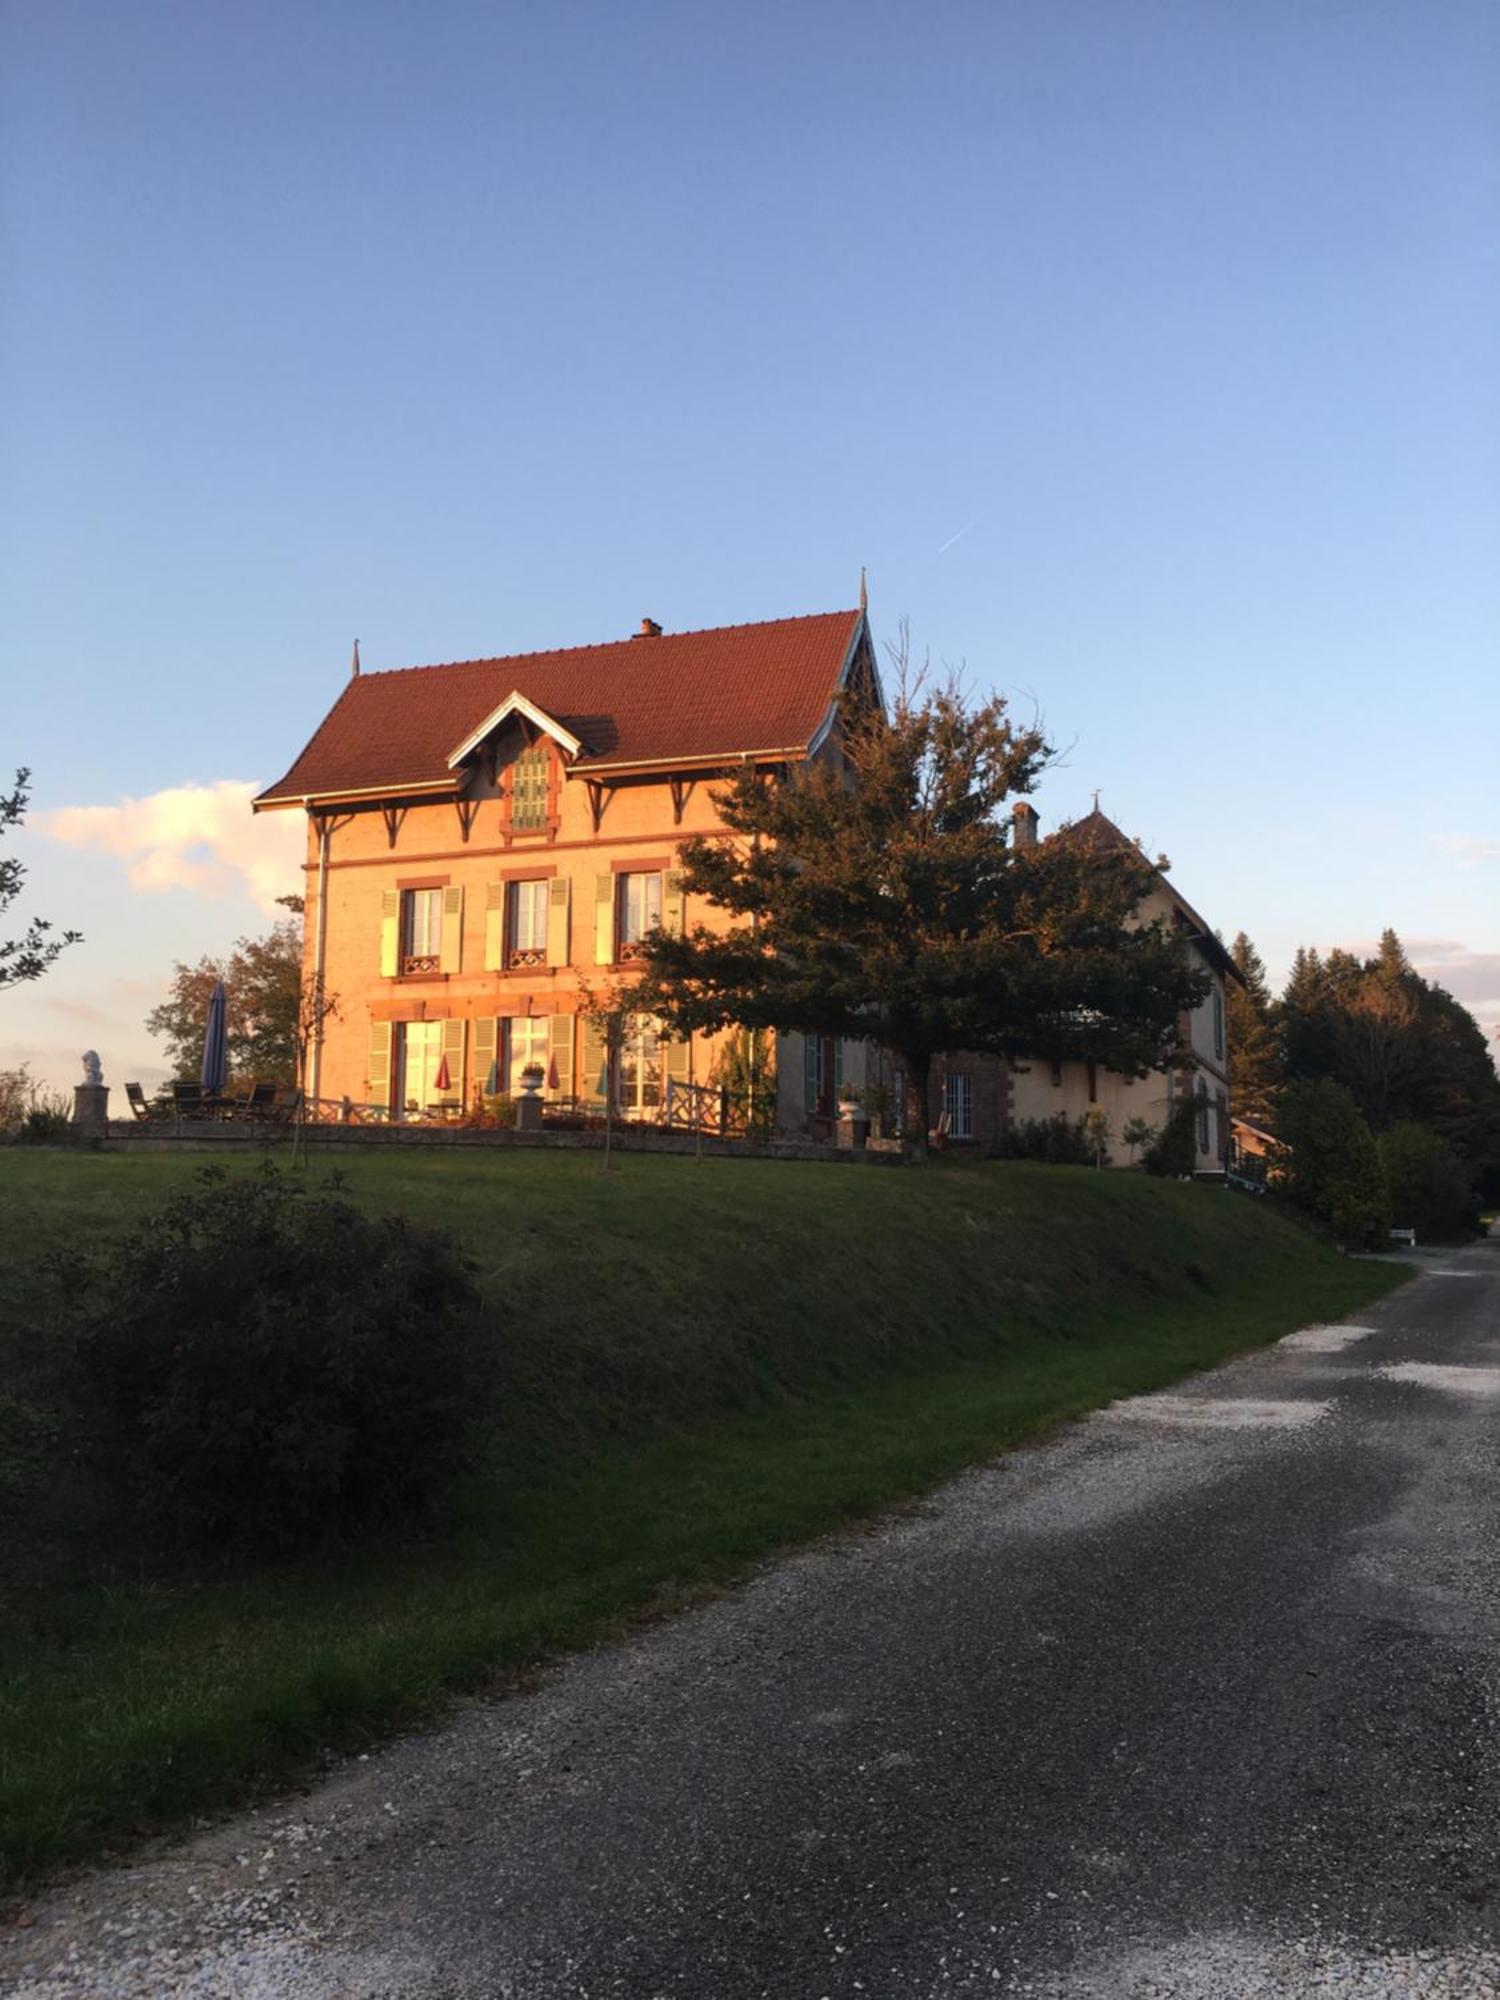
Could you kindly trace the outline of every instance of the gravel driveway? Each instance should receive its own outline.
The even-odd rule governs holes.
[[[0,1943],[0,1990],[38,2000],[149,1995],[531,2000],[805,2000],[1023,1993],[1053,1999],[1500,1996],[1500,1759],[1495,1748],[1500,1616],[1500,1241],[1442,1258],[1354,1325],[1310,1330],[1162,1395],[1137,1399],[960,1479],[914,1509],[786,1560],[708,1608],[558,1667],[535,1693],[468,1709],[452,1724],[350,1765],[309,1795],[60,1888]]]

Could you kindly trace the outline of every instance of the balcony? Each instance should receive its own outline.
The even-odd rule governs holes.
[[[507,956],[507,969],[521,969],[546,966],[547,960],[546,950],[542,947],[515,947],[510,950]]]
[[[400,962],[401,976],[437,973],[440,969],[440,957],[437,953],[415,954],[402,954]]]

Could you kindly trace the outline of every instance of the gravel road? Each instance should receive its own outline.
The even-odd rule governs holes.
[[[558,1668],[535,1693],[467,1709],[454,1723],[346,1767],[311,1794],[57,1889],[0,1941],[0,1990],[34,2000],[170,1995],[206,2000],[460,2000],[850,2000],[986,1994],[1077,2000],[1500,1997],[1500,1464],[1500,1240],[1427,1262],[1421,1278],[1350,1325],[1313,1329],[1162,1395],[1136,1399],[960,1479],[914,1509],[781,1562],[714,1605]]]

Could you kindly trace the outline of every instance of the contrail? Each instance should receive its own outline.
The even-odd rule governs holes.
[[[983,517],[975,517],[937,548],[936,553],[940,555],[944,553],[980,524]]]

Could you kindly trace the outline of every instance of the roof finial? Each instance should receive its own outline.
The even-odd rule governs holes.
[[[866,569],[862,564],[861,569],[861,576],[859,606],[861,613],[867,613],[868,607],[868,599]]]
[[[1100,793],[1099,789],[1093,790],[1093,809],[1096,814],[1100,809],[1099,803]]]
[[[358,638],[356,637],[353,644],[351,671],[351,678],[359,677],[361,670]]]

